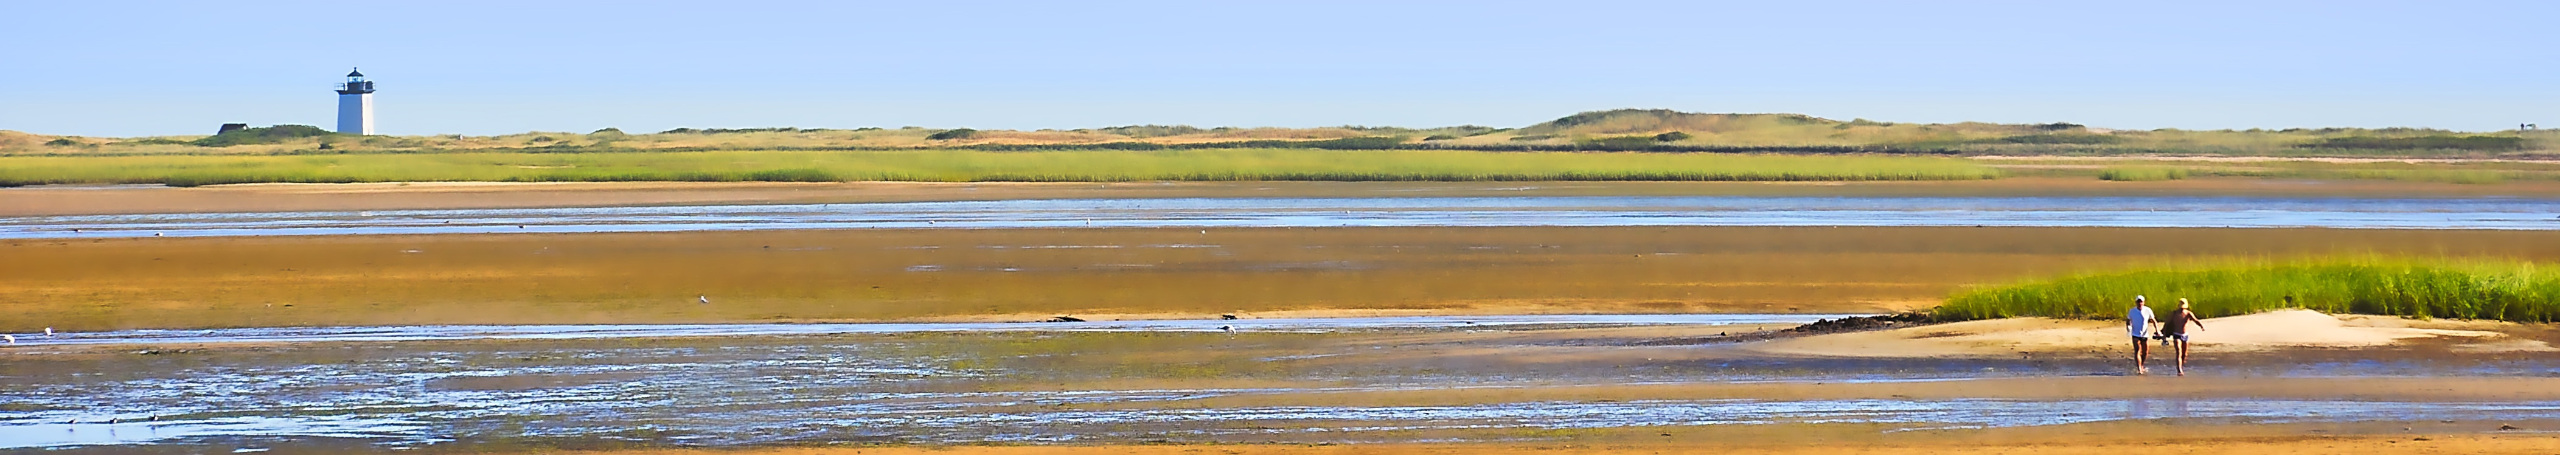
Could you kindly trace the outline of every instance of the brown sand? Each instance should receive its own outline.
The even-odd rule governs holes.
[[[2236,178],[2114,183],[2084,178],[2012,178],[1993,180],[1925,182],[1153,182],[1122,183],[931,183],[903,182],[809,183],[732,182],[508,183],[465,182],[342,184],[259,184],[177,188],[153,186],[46,186],[0,189],[0,216],[285,211],[344,211],[367,210],[942,201],[1047,198],[1531,196],[1693,195],[1908,196],[2116,196],[2161,195],[2421,197],[2560,196],[2560,182],[2517,182],[2483,185],[2382,181],[2302,181]]]
[[[2560,378],[2514,377],[2404,377],[2072,376],[1900,382],[1808,382],[1551,385],[1493,388],[1456,388],[1432,390],[1374,390],[1231,395],[1187,400],[1178,406],[1204,409],[1282,406],[1465,406],[1504,403],[1746,399],[1755,400],[1943,400],[1966,399],[2033,400],[2209,399],[2330,400],[2346,397],[2368,400],[2424,402],[2539,402],[2560,400]],[[1149,380],[1142,384],[1083,386],[1055,390],[1141,390],[1197,384]],[[1164,403],[1092,403],[1058,406],[1051,409],[1143,409],[1164,407]],[[2223,359],[2222,363],[2254,363],[2278,360],[2270,358]],[[2398,360],[2406,355],[2373,355],[2371,361]],[[1034,388],[1007,388],[1011,390],[1047,390]]]

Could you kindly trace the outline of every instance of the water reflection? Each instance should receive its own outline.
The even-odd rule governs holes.
[[[2196,416],[2189,410],[2190,400],[2182,399],[2133,399],[2124,401],[2127,411],[2122,418],[2128,420],[2135,420],[2169,418],[2186,418]]]

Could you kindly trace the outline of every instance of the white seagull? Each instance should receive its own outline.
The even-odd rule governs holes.
[[[1218,328],[1232,336],[1236,333],[1236,329],[1231,325],[1223,325]]]
[[[54,337],[55,332],[52,327],[45,327],[44,332],[45,336],[49,338]]]
[[[17,340],[14,335],[0,334],[0,339],[5,339],[6,343],[12,345],[17,344]]]
[[[701,304],[709,304],[710,302],[707,297],[707,295],[702,295],[697,297]]]

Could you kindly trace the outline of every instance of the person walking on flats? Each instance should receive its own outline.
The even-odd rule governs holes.
[[[2184,376],[2185,372],[2184,364],[2188,354],[2189,338],[2186,328],[2187,324],[2193,323],[2196,329],[2200,330],[2205,329],[2200,319],[2193,312],[2187,299],[2180,297],[2178,310],[2167,320],[2162,321],[2161,334],[2174,345],[2178,376]]]
[[[2128,313],[2127,330],[2130,336],[2134,351],[2135,375],[2147,375],[2147,368],[2146,364],[2150,340],[2148,336],[2152,323],[2157,321],[2153,312],[2147,305],[2144,296],[2138,295],[2134,299],[2134,304]]]

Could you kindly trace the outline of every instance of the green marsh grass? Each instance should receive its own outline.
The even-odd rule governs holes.
[[[1992,164],[2005,170],[2004,176],[2091,177],[2112,181],[2151,181],[2199,178],[2234,178],[2332,180],[2368,180],[2468,184],[2560,181],[2560,161],[2513,160],[2503,161],[2350,160],[2276,159],[2249,161],[2226,161],[2129,158],[2105,161],[2103,167],[2091,168],[2088,160],[2056,159],[2001,159]]]
[[[243,183],[330,183],[440,181],[560,182],[569,181],[809,181],[1048,182],[1317,180],[1330,181],[1509,181],[1513,180],[1780,181],[1968,180],[1998,177],[1997,169],[1963,159],[1926,157],[1620,153],[1616,152],[1494,152],[1407,150],[1220,149],[1216,150],[999,152],[955,150],[885,151],[751,151],[560,153],[491,152],[261,156],[44,156],[0,157],[0,185],[121,183],[184,186]]]
[[[2201,317],[2218,317],[2297,308],[2324,312],[2431,318],[2484,319],[2523,322],[2560,322],[2560,271],[2539,268],[2531,262],[2487,261],[2468,262],[2372,259],[2346,259],[2282,263],[2160,268],[2086,275],[1958,292],[1933,312],[1942,320],[1968,320],[2031,316],[2074,318],[2120,318],[2134,295],[2150,296],[2156,306],[2184,297]]]

